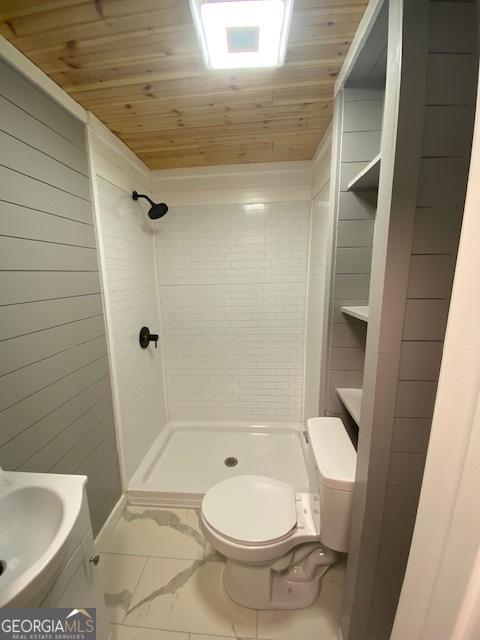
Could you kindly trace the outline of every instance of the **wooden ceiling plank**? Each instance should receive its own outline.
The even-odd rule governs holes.
[[[134,82],[127,85],[95,88],[84,92],[81,88],[70,89],[69,93],[82,104],[88,103],[92,105],[126,102],[147,98],[158,99],[185,96],[209,95],[217,92],[229,95],[266,89],[281,89],[293,87],[300,88],[304,87],[326,85],[331,91],[336,72],[328,69],[321,73],[321,67],[299,68],[285,66],[278,69],[259,72],[252,74],[246,72],[235,75],[219,74],[203,74],[197,77],[179,78],[161,81],[153,81],[145,83]]]
[[[241,112],[237,115],[225,114],[186,116],[180,118],[171,116],[137,120],[116,120],[109,117],[109,125],[124,136],[136,132],[148,132],[152,134],[159,133],[163,130],[182,128],[196,126],[206,126],[246,124],[248,123],[260,125],[265,122],[289,118],[308,119],[310,124],[314,119],[323,122],[331,117],[331,110],[314,110],[290,109],[282,113],[276,113],[266,109]],[[311,126],[308,128],[317,128]]]
[[[149,52],[148,56],[141,56],[133,57],[124,51],[117,51],[118,58],[102,65],[97,63],[86,65],[80,61],[80,57],[70,56],[63,57],[53,65],[48,63],[44,65],[49,71],[49,75],[68,90],[72,87],[79,86],[83,90],[89,90],[101,85],[105,88],[122,84],[130,84],[133,77],[139,82],[159,81],[168,78],[196,76],[205,74],[202,59],[198,52],[194,54],[171,55],[158,46],[157,53]],[[337,72],[341,66],[346,49],[346,45],[338,46],[328,45],[328,52],[333,57],[327,57],[327,51],[317,45],[309,47],[306,52],[299,48],[293,50],[287,57],[286,66],[290,68],[309,67],[324,67]],[[312,50],[315,49],[315,57]],[[99,57],[93,56],[94,60]]]
[[[124,139],[129,142],[134,141],[138,143],[145,141],[153,144],[156,137],[160,136],[167,139],[174,140],[181,140],[187,138],[209,138],[213,136],[220,136],[236,134],[261,134],[267,131],[282,131],[286,129],[307,129],[308,118],[284,118],[286,119],[270,120],[266,121],[261,124],[257,123],[225,124],[213,126],[209,125],[203,126],[178,128],[167,130],[167,129],[156,132],[156,136],[151,132],[138,132],[125,134]]]
[[[157,67],[150,65],[137,65],[137,68],[121,67],[106,74],[102,77],[94,78],[88,83],[89,73],[85,74],[82,70],[71,70],[58,74],[53,74],[53,79],[58,82],[60,77],[66,91],[72,94],[93,91],[100,89],[104,91],[132,85],[132,82],[152,85],[152,90],[156,83],[163,83],[168,81],[198,79],[204,82],[214,78],[231,86],[245,83],[244,79],[239,75],[233,80],[226,73],[211,75],[205,71],[200,58],[193,62],[189,61],[184,64],[173,63],[163,60],[158,62]],[[341,67],[341,59],[330,60],[310,60],[286,64],[282,69],[286,71],[281,74],[267,73],[261,74],[265,77],[280,78],[290,75],[308,77],[322,73],[326,76],[336,77]],[[261,77],[259,73],[255,79],[261,83]]]
[[[170,103],[170,97],[174,100],[203,99],[227,99],[234,94],[243,98],[255,92],[255,88],[251,90],[243,89],[235,92],[218,89],[218,91],[209,87],[205,88],[191,88],[185,87],[172,90],[168,98],[152,98],[152,104],[157,103],[160,105],[164,103]],[[331,84],[324,82],[318,85],[311,85],[311,83],[306,82],[298,86],[297,90],[302,92],[301,98],[296,98],[289,92],[287,97],[284,96],[275,98],[275,104],[286,104],[298,101],[298,99],[302,101],[318,102],[326,97],[331,97],[332,93],[332,89]],[[135,93],[129,93],[124,96],[96,96],[95,98],[85,99],[79,95],[75,99],[83,106],[95,112],[99,107],[109,105],[123,105],[125,100],[133,106],[137,103],[143,103],[146,95],[142,92]],[[275,92],[284,89],[294,89],[287,83],[279,86],[267,87]],[[314,91],[320,87],[320,92]]]
[[[51,75],[63,70],[76,69],[86,72],[90,70],[102,71],[108,69],[113,69],[123,66],[131,67],[140,63],[154,62],[158,60],[183,63],[184,61],[200,59],[199,52],[191,46],[182,49],[177,45],[174,52],[162,42],[158,42],[151,46],[112,48],[105,49],[99,57],[98,52],[85,52],[81,50],[74,50],[48,57],[43,63],[43,68]]]
[[[333,93],[328,85],[323,84],[317,85],[310,84],[308,85],[299,87],[294,85],[290,87],[276,88],[272,91],[274,105],[285,105],[294,104],[298,101],[316,103],[314,102],[324,101],[326,97],[333,99]]]
[[[302,62],[310,60],[317,60],[328,59],[334,61],[339,59],[342,63],[348,49],[349,43],[343,39],[338,39],[335,41],[326,43],[321,41],[313,42],[302,41],[293,46],[289,47],[286,54],[286,63],[297,62]]]
[[[209,164],[205,157],[200,155],[196,156],[177,158],[173,163],[171,159],[166,160],[158,159],[154,160],[140,155],[140,159],[148,166],[154,170],[168,169],[173,167],[178,168],[186,168],[202,166],[208,166]]]
[[[185,23],[166,26],[151,26],[147,28],[125,32],[119,35],[113,32],[107,35],[99,36],[86,39],[68,40],[54,44],[47,43],[38,48],[32,50],[28,53],[36,58],[39,64],[49,60],[54,60],[61,56],[72,56],[84,54],[98,54],[101,58],[105,51],[117,50],[121,45],[125,50],[129,47],[133,49],[140,44],[152,47],[160,43],[171,52],[181,51],[198,53],[199,49],[193,24],[186,24]]]
[[[83,4],[91,2],[90,0],[22,0],[21,4],[18,0],[2,0],[0,7],[0,21],[13,20],[13,19],[36,14],[42,14],[47,11],[64,7]]]
[[[78,2],[74,4],[61,7],[53,7],[45,10],[41,13],[29,14],[10,19],[15,32],[20,36],[31,35],[54,29],[63,28],[70,26],[86,25],[94,22],[110,20],[115,18],[136,16],[143,13],[147,14],[158,11],[161,6],[162,11],[173,10],[185,16],[185,2],[178,0],[164,0],[160,3],[156,0],[136,0],[134,4],[129,0],[90,0],[90,2]]]
[[[124,103],[117,105],[98,107],[97,112],[98,117],[107,117],[113,120],[117,119],[136,120],[175,115],[179,116],[186,115],[217,113],[226,113],[259,109],[266,109],[273,106],[272,90],[263,92],[254,92],[226,98],[219,99],[218,94],[205,97],[184,99],[170,99],[159,101],[152,100],[139,102],[134,104]]]
[[[216,72],[204,70],[187,0],[43,0],[3,0],[0,9],[0,32],[47,73],[83,106],[93,112],[153,169],[235,163],[310,159],[331,118],[334,82],[366,4],[366,0],[295,0],[285,66],[279,69]]]
[[[338,22],[341,20],[356,18],[359,20],[363,14],[364,8],[361,4],[356,5],[346,2],[336,5],[328,3],[323,4],[318,2],[314,5],[307,8],[301,8],[297,5],[292,16],[291,23],[293,27],[310,22],[314,19],[322,23],[327,20],[331,22]]]
[[[318,121],[322,125],[328,122],[331,117],[331,109],[314,112],[290,111],[280,114],[272,114],[268,112],[256,116],[254,111],[251,115],[245,115],[235,118],[229,118],[219,117],[183,119],[179,124],[178,120],[170,118],[154,119],[144,122],[139,122],[136,127],[132,123],[109,120],[109,125],[123,137],[133,136],[142,134],[149,135],[161,135],[165,131],[173,130],[174,131],[192,128],[208,128],[216,126],[236,126],[245,125],[254,126],[260,129],[264,123],[289,120],[308,123],[306,128],[317,128],[313,123]]]
[[[191,45],[181,48],[178,41],[173,49],[167,46],[161,40],[149,45],[138,45],[133,47],[111,48],[111,44],[99,55],[96,51],[87,53],[78,49],[66,50],[60,54],[56,52],[45,59],[43,63],[43,70],[53,78],[62,71],[71,71],[70,77],[65,76],[65,81],[80,84],[82,74],[86,74],[89,82],[93,80],[104,80],[108,76],[120,72],[124,75],[137,73],[137,67],[143,65],[146,69],[153,68],[158,64],[167,64],[173,67],[187,65],[189,60],[195,68],[201,60],[198,50]],[[342,62],[348,48],[348,42],[341,40],[336,42],[322,43],[300,43],[296,46],[289,48],[286,58],[286,63],[307,64],[311,61],[318,63],[329,60],[332,64],[338,61]],[[96,75],[87,75],[91,71],[96,71]]]
[[[177,33],[169,35],[168,40],[155,35],[143,36],[139,38],[129,38],[127,42],[109,41],[95,46],[93,41],[88,41],[88,46],[83,47],[81,40],[75,48],[61,47],[50,48],[36,52],[36,57],[43,62],[52,64],[65,59],[74,63],[80,68],[102,68],[115,65],[122,61],[144,61],[157,58],[161,53],[173,60],[199,56],[198,44],[190,37],[183,37],[179,38]],[[287,51],[287,60],[298,61],[312,59],[334,59],[345,54],[345,49],[349,43],[345,39],[333,37],[320,40],[293,42]]]
[[[79,68],[72,68],[72,63],[66,65],[65,69],[57,73],[49,74],[55,82],[63,85],[68,92],[74,89],[89,90],[100,86],[105,89],[110,87],[131,84],[133,78],[140,82],[161,81],[167,79],[195,77],[205,73],[201,56],[190,56],[182,59],[172,58],[162,53],[155,58],[151,58],[146,61],[126,61],[100,70]]]
[[[105,19],[109,19],[124,16],[133,16],[139,13],[146,13],[156,11],[160,6],[164,9],[175,9],[184,10],[187,4],[184,0],[160,0],[135,0],[135,3],[130,0],[101,0],[103,7],[103,14]]]
[[[132,119],[138,116],[142,118],[154,117],[168,117],[173,115],[181,118],[182,116],[189,117],[207,117],[211,114],[227,114],[241,112],[249,113],[257,111],[269,109],[278,113],[288,110],[289,106],[273,106],[272,97],[272,91],[263,93],[252,94],[252,98],[247,97],[247,100],[239,99],[208,102],[203,101],[196,104],[192,104],[185,102],[181,104],[177,101],[164,105],[162,103],[158,105],[146,103],[138,103],[135,108],[131,107],[128,108],[124,105],[108,111],[110,118]],[[313,106],[307,104],[305,108]]]
[[[99,14],[101,4],[94,2],[89,2],[70,6],[48,10],[40,14],[28,15],[10,20],[11,27],[19,38],[27,36],[33,37],[35,34],[47,31],[55,31],[69,26],[76,27],[98,21],[101,17]]]
[[[270,135],[250,137],[246,136],[232,137],[198,141],[192,140],[187,142],[183,141],[181,145],[170,145],[164,144],[146,145],[140,145],[137,149],[137,153],[143,154],[147,153],[156,154],[163,152],[171,152],[178,153],[181,149],[183,153],[188,153],[192,150],[204,151],[210,149],[220,149],[225,150],[234,149],[244,144],[259,145],[276,142],[278,147],[284,146],[290,148],[293,146],[297,148],[313,148],[313,152],[317,145],[311,134],[303,137],[288,134],[290,133],[285,131],[285,135],[275,138]]]
[[[134,102],[121,102],[99,105],[96,109],[97,116],[101,119],[107,119],[110,113],[116,115],[132,111],[133,117],[152,116],[157,112],[162,114],[166,109],[182,112],[182,109],[198,106],[208,109],[222,108],[227,106],[234,110],[237,104],[241,109],[244,104],[254,105],[259,104],[273,105],[273,93],[270,89],[263,92],[256,91],[235,93],[209,93],[205,95],[168,97],[161,99],[141,99]]]
[[[162,30],[180,23],[191,24],[191,15],[187,0],[179,7],[162,9],[104,20],[100,18],[94,22],[76,24],[72,23],[62,26],[46,29],[37,33],[24,35],[18,34],[14,41],[15,45],[23,51],[29,51],[66,42],[73,42],[128,32],[134,32],[138,30],[146,30],[160,26]],[[342,9],[340,13],[329,7],[322,7],[315,11],[307,12],[299,18],[294,11],[289,39],[293,41],[300,39],[305,39],[304,33],[310,33],[314,30],[318,39],[326,35],[350,34],[352,21],[361,15],[359,8]]]
[[[119,39],[115,34],[86,40],[77,40],[72,47],[72,41],[38,49],[33,52],[37,63],[54,62],[61,58],[65,58],[81,65],[84,60],[86,64],[103,64],[103,60],[115,60],[115,56],[124,54],[134,57],[145,52],[166,51],[168,55],[198,54],[199,50],[194,29],[192,24],[177,24],[166,31],[158,27],[125,33]],[[294,41],[290,40],[287,55],[292,51],[310,46],[336,46],[341,45],[348,46],[350,39],[340,36],[323,34],[320,41],[317,31],[312,38]]]
[[[31,51],[72,41],[76,45],[78,41],[104,37],[121,37],[125,33],[145,30],[148,32],[155,24],[159,30],[164,31],[174,28],[179,23],[191,21],[190,9],[186,6],[181,9],[162,9],[152,12],[106,20],[99,19],[94,22],[82,24],[70,24],[45,30],[29,35],[17,35],[12,44],[24,51]]]

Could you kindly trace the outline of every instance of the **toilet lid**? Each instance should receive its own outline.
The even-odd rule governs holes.
[[[245,475],[231,478],[220,482],[213,486],[205,495],[202,504],[202,513],[207,522],[222,535],[241,542],[252,543],[264,543],[282,537],[292,530],[296,523],[296,513],[294,488],[290,485],[267,477],[254,475]]]

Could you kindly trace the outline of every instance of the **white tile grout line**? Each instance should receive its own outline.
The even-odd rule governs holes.
[[[125,619],[127,615],[129,606],[134,599],[135,594],[145,570],[149,557],[147,556],[134,556],[137,557],[144,557],[144,561],[143,566],[132,592],[132,597],[131,601],[127,607],[125,611],[125,613],[122,620],[122,624]]]
[[[247,636],[240,639],[238,636],[230,636],[220,635],[212,633],[201,633],[168,629],[165,628],[133,625],[115,622],[112,623],[112,625],[117,626],[128,628],[143,629],[147,630],[167,632],[179,635],[179,636],[188,635],[189,640],[193,640],[200,637],[216,638],[228,640],[232,639],[237,640],[261,640]]]
[[[139,553],[138,554],[121,552],[115,552],[110,551],[106,552],[102,552],[102,555],[116,556],[131,557],[138,557],[150,559],[164,559],[182,561],[186,561],[191,562],[204,559],[203,554],[200,556],[194,558],[190,557],[189,558],[173,556],[165,556],[147,555]],[[207,562],[222,562],[219,560],[217,561],[212,559]]]

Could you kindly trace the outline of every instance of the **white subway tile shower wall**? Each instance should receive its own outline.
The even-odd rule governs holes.
[[[138,342],[139,329],[146,324],[154,334],[160,330],[157,307],[152,230],[142,209],[132,200],[131,195],[99,176],[98,183],[100,217],[103,235],[116,367],[118,379],[121,421],[127,479],[131,477],[167,420],[164,395],[161,339],[156,350],[152,345],[146,350],[141,349]]]
[[[229,419],[267,421],[300,421],[302,416],[303,367],[306,279],[310,202],[268,203],[258,205],[214,205],[174,207],[155,230],[169,413],[171,419]]]

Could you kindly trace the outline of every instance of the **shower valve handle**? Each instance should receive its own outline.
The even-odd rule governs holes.
[[[139,341],[141,348],[146,349],[149,345],[150,342],[154,342],[156,349],[159,337],[158,334],[151,334],[149,328],[145,326],[141,328],[139,336]]]

